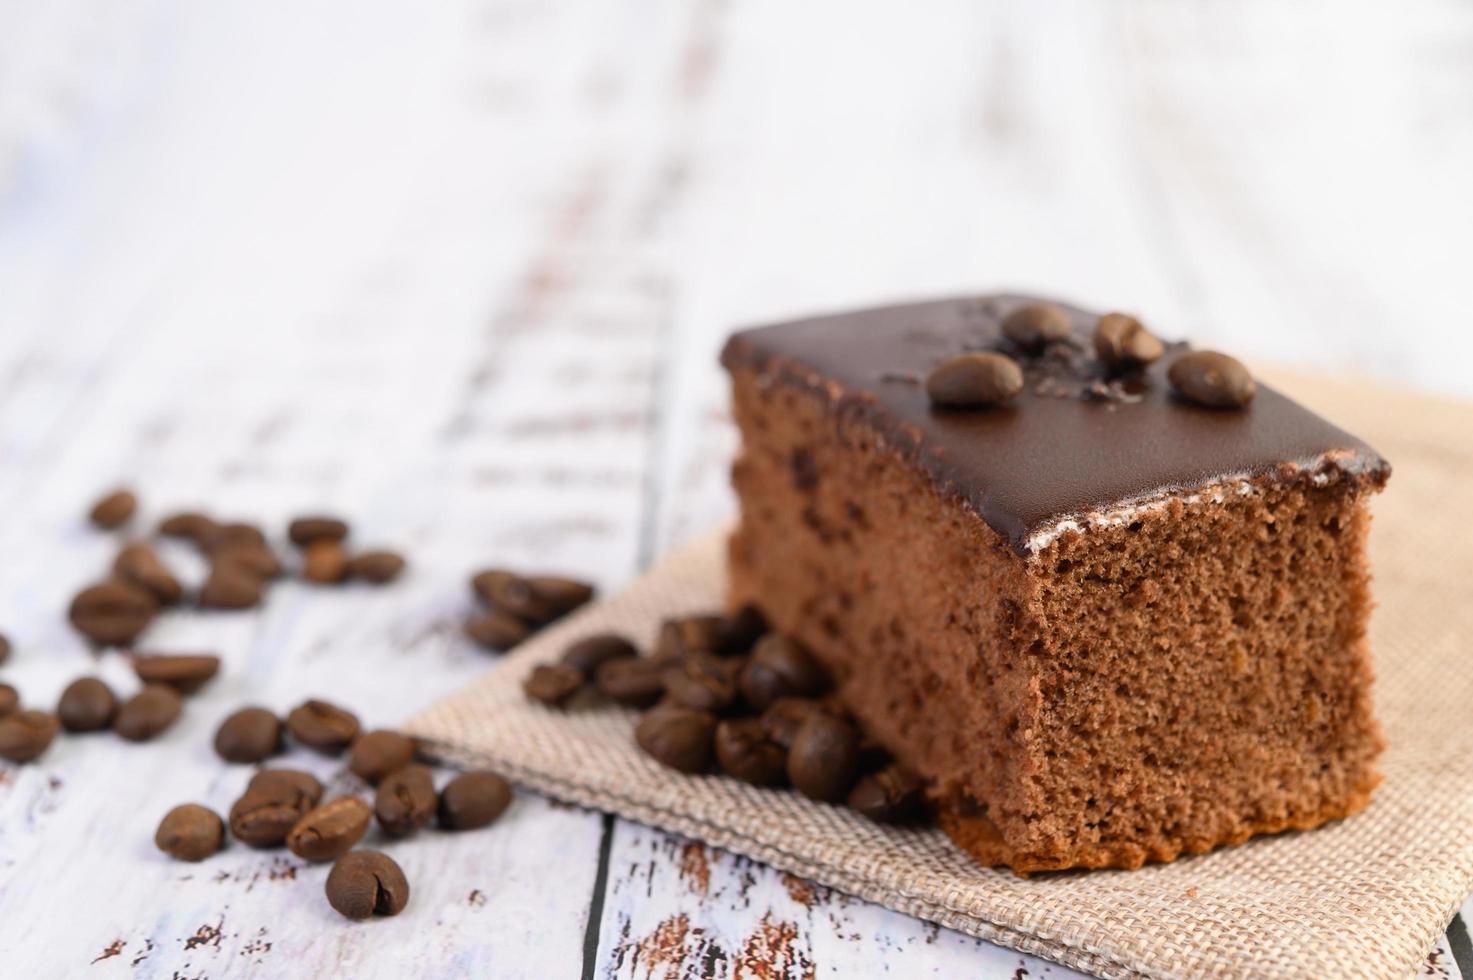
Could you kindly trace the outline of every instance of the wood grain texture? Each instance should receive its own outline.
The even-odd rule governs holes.
[[[416,889],[409,914],[360,926],[337,921],[320,899],[325,870],[235,846],[197,868],[168,863],[149,844],[158,815],[187,798],[226,808],[247,772],[218,764],[207,746],[216,721],[246,700],[284,710],[309,694],[336,694],[373,725],[388,725],[464,682],[486,663],[458,634],[467,570],[489,562],[583,573],[612,588],[663,549],[729,512],[730,427],[715,352],[733,324],[882,299],[1005,285],[1137,309],[1168,334],[1189,333],[1246,354],[1355,370],[1470,393],[1466,257],[1473,252],[1473,105],[1468,100],[1473,13],[1453,0],[1422,0],[1386,8],[1328,3],[906,3],[530,0],[192,5],[173,0],[0,0],[0,514],[0,625],[18,647],[2,676],[42,706],[83,671],[129,686],[121,659],[87,652],[60,616],[75,587],[101,572],[118,542],[82,522],[92,495],[119,480],[138,486],[151,522],[167,507],[199,504],[280,526],[294,512],[327,507],[353,519],[360,542],[405,548],[412,572],[388,590],[278,587],[261,613],[169,616],[148,636],[153,647],[219,649],[226,669],[158,744],[131,747],[106,736],[62,739],[40,766],[0,768],[0,951],[12,975],[727,977],[893,975],[1062,976],[1066,973],[629,823],[523,796],[496,828],[463,838],[430,833],[396,848]],[[292,756],[347,791],[357,788],[334,761]],[[1425,974],[1459,976],[1444,947]],[[608,847],[608,883],[594,901],[600,846]],[[166,557],[197,579],[191,556],[171,548]]]

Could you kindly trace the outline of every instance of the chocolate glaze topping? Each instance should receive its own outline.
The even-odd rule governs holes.
[[[753,367],[776,381],[799,386],[823,396],[842,417],[872,426],[892,448],[922,465],[944,492],[961,497],[1021,555],[1029,552],[1029,539],[1066,519],[1232,478],[1285,481],[1318,477],[1350,490],[1383,485],[1391,468],[1375,450],[1265,385],[1243,409],[1227,411],[1197,407],[1174,396],[1165,372],[1186,344],[1168,344],[1165,356],[1137,374],[1110,375],[1094,354],[1090,339],[1098,315],[1059,303],[1073,321],[1074,338],[1031,356],[1000,335],[1000,318],[1036,297],[993,295],[883,307],[756,328],[733,335],[722,354],[724,365]],[[1005,407],[951,410],[931,407],[922,381],[943,358],[968,350],[997,350],[1016,358],[1026,374],[1023,392]]]

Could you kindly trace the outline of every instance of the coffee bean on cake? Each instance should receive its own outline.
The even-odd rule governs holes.
[[[121,549],[114,562],[113,571],[119,577],[148,592],[161,604],[170,605],[179,601],[183,594],[182,586],[165,565],[151,546],[144,542],[132,542]]]
[[[825,802],[835,802],[843,800],[852,787],[859,773],[859,735],[854,726],[844,720],[822,711],[811,713],[798,729],[788,753],[787,774],[794,787],[810,798]]]
[[[416,747],[414,740],[398,732],[389,730],[374,730],[361,735],[352,743],[349,758],[349,769],[370,784],[375,784],[391,773],[409,764],[414,758]]]
[[[925,388],[932,404],[950,408],[985,407],[1004,403],[1014,398],[1023,388],[1023,374],[1017,363],[1004,355],[993,352],[970,352],[948,358],[935,367],[927,377]]]
[[[262,707],[248,706],[232,713],[223,720],[217,729],[213,743],[216,753],[225,761],[237,763],[257,763],[276,754],[281,750],[283,725],[275,713]]]
[[[106,529],[114,529],[127,523],[133,516],[136,511],[138,502],[134,493],[126,489],[118,489],[107,494],[95,502],[89,513],[89,518],[95,526]]]
[[[220,850],[224,839],[224,824],[220,816],[206,807],[195,804],[183,804],[170,810],[159,824],[154,839],[159,850],[179,860],[195,862],[206,859]]]
[[[157,600],[149,593],[133,585],[121,581],[113,580],[91,586],[83,590],[72,600],[68,615],[72,626],[93,642],[102,645],[126,645],[131,643],[148,627],[158,610]]]
[[[1064,340],[1072,335],[1072,327],[1068,314],[1058,306],[1051,303],[1036,302],[1023,305],[1014,310],[1002,319],[1000,328],[1003,335],[1024,349],[1034,353],[1049,343]]]
[[[1137,318],[1124,313],[1107,313],[1098,319],[1092,341],[1097,355],[1104,364],[1115,370],[1124,370],[1145,366],[1160,358],[1165,350],[1164,344],[1147,330]]]
[[[288,528],[288,538],[295,546],[304,547],[318,540],[342,541],[349,535],[349,525],[344,521],[335,517],[319,515],[299,517],[291,521]]]
[[[0,716],[0,757],[19,763],[33,761],[45,752],[54,739],[59,727],[56,717],[46,712],[33,709],[22,709]]]
[[[635,741],[644,752],[670,768],[689,773],[703,772],[708,768],[711,760],[716,719],[711,713],[669,704],[655,707],[642,716],[635,729]]]
[[[288,849],[297,856],[309,861],[321,862],[334,860],[346,853],[364,836],[372,815],[372,810],[367,803],[355,797],[348,796],[335,799],[314,808],[303,815],[288,831],[286,841]]]
[[[118,708],[116,696],[107,684],[95,677],[84,677],[73,681],[64,689],[59,699],[56,714],[61,726],[70,732],[77,733],[100,731],[110,727]]]
[[[876,772],[862,777],[849,793],[847,799],[848,805],[872,820],[889,823],[902,822],[917,817],[921,811],[923,786],[918,776],[896,762]]]
[[[182,714],[183,702],[177,690],[165,684],[149,684],[119,707],[113,721],[113,728],[118,735],[129,741],[146,741],[158,736],[168,729]]]
[[[385,584],[394,580],[402,573],[407,563],[402,555],[388,550],[371,550],[357,554],[348,560],[345,571],[348,578],[375,584]]]
[[[522,683],[524,692],[531,700],[553,707],[564,706],[586,683],[586,675],[575,667],[562,663],[552,664],[540,664],[533,667]]]
[[[194,694],[218,673],[220,666],[220,658],[213,654],[183,654],[137,653],[133,659],[134,672],[145,684],[166,684],[182,694]]]
[[[591,678],[602,664],[615,660],[638,657],[638,649],[629,639],[617,634],[609,633],[589,636],[576,641],[566,648],[562,656],[563,663],[580,671]]]
[[[780,785],[786,781],[786,749],[770,739],[760,719],[747,717],[721,720],[715,729],[714,749],[718,764],[723,771],[742,781],[761,786]]]
[[[361,920],[374,916],[394,916],[403,911],[409,901],[410,887],[402,869],[389,856],[377,851],[361,850],[348,853],[338,860],[327,877],[325,891],[329,904],[348,919]]]
[[[1256,390],[1255,382],[1246,368],[1233,357],[1213,351],[1192,351],[1175,358],[1168,370],[1168,377],[1174,389],[1187,400],[1208,408],[1234,409],[1246,406],[1252,399]]]
[[[374,813],[382,829],[391,836],[404,837],[428,825],[438,812],[439,800],[434,788],[432,774],[429,768],[417,763],[411,763],[396,770],[379,782],[375,793]]]
[[[828,677],[822,666],[797,640],[778,634],[769,634],[758,641],[749,660],[743,668],[740,678],[741,693],[747,704],[756,712],[764,711],[780,698],[793,696],[806,697],[821,693],[828,685]]]
[[[463,773],[453,778],[441,791],[438,812],[440,826],[449,830],[469,830],[484,827],[494,821],[507,809],[512,799],[512,788],[499,774],[482,770]]]
[[[287,716],[286,725],[292,737],[302,744],[325,754],[336,755],[348,747],[358,735],[360,728],[359,720],[353,713],[323,700],[310,699],[292,710]]]

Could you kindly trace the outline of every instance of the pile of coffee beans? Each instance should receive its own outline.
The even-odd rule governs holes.
[[[504,569],[495,568],[476,572],[470,582],[472,591],[482,607],[465,622],[465,632],[476,643],[486,649],[499,652],[512,648],[537,631],[590,601],[595,593],[592,586],[579,580],[551,575],[524,576]]]
[[[811,799],[832,803],[844,802],[873,820],[900,823],[923,815],[923,787],[920,780],[864,736],[833,695],[831,679],[819,661],[797,640],[769,630],[758,609],[748,606],[730,615],[696,615],[665,621],[650,654],[644,656],[629,639],[612,633],[589,636],[568,646],[559,662],[534,666],[523,682],[528,698],[554,708],[569,708],[580,699],[597,696],[645,711],[635,727],[635,741],[644,752],[674,770],[697,775],[715,770],[764,788],[790,786]]]

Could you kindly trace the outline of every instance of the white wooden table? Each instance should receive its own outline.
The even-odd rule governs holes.
[[[350,516],[362,541],[403,547],[414,563],[408,578],[386,591],[279,586],[259,613],[167,616],[147,638],[156,648],[220,650],[226,669],[157,744],[125,745],[108,735],[62,738],[39,765],[0,768],[0,971],[6,976],[742,977],[893,976],[1066,977],[1070,972],[906,918],[669,835],[524,794],[496,827],[467,837],[425,833],[394,848],[415,887],[406,915],[359,925],[340,920],[321,899],[325,869],[235,846],[197,867],[168,862],[150,844],[157,817],[184,799],[227,808],[249,773],[216,761],[208,742],[218,719],[246,701],[284,710],[312,693],[340,698],[372,725],[391,725],[482,671],[488,659],[459,636],[468,570],[491,563],[583,573],[614,589],[665,547],[727,514],[731,439],[715,352],[731,325],[820,308],[994,286],[1035,288],[1141,312],[1156,326],[1248,354],[1470,394],[1468,258],[1473,255],[1473,9],[1462,3],[1075,3],[495,0],[187,4],[183,0],[0,0],[0,624],[17,648],[0,675],[41,706],[84,671],[129,686],[120,657],[91,655],[62,618],[71,592],[101,571],[117,543],[81,521],[91,497],[118,480],[140,489],[149,521],[182,504],[273,522],[312,508]],[[338,762],[295,753],[286,759],[352,789]],[[1429,959],[1426,976],[1460,976],[1446,942]]]

